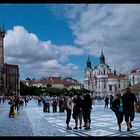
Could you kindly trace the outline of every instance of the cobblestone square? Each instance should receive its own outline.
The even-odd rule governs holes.
[[[136,112],[136,116],[134,121],[132,130],[130,132],[126,131],[126,126],[125,121],[123,121],[122,126],[122,132],[119,132],[118,129],[116,120],[115,115],[110,109],[105,109],[104,111],[104,101],[100,102],[96,101],[95,105],[93,105],[93,107],[91,115],[91,129],[89,130],[84,130],[84,128],[76,130],[72,129],[73,130],[66,130],[66,123],[65,125],[66,117],[66,113],[58,113],[60,112],[53,113],[51,107],[51,112],[49,113],[45,113],[43,112],[43,108],[41,105],[39,108],[36,100],[31,100],[24,108],[19,111],[15,118],[9,118],[8,116],[9,110],[9,106],[7,102],[3,103],[5,104],[0,104],[0,113],[1,111],[0,120],[0,136],[60,136],[64,137],[66,136],[71,137],[69,136],[75,137],[80,136],[85,137],[90,136],[94,136],[99,137],[97,136],[110,137],[121,137],[132,136],[139,137],[140,135],[140,114]],[[71,118],[70,126],[73,128],[75,125],[73,118]]]

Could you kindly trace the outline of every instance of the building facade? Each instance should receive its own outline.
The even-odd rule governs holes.
[[[1,29],[0,27],[0,96],[14,95],[18,95],[19,93],[19,69],[18,65],[8,64],[4,63],[4,40],[5,34],[4,25]]]
[[[5,95],[19,95],[19,84],[20,86],[19,81],[19,70],[18,65],[16,65],[8,64],[4,63],[3,72],[4,89]]]
[[[115,94],[122,89],[127,87],[128,85],[128,79],[127,75],[123,74],[117,74],[115,69],[113,73],[112,73],[110,68],[105,62],[105,57],[103,53],[103,51],[100,56],[100,61],[99,65],[98,65],[93,68],[92,68],[90,59],[88,56],[87,65],[85,69],[84,82],[84,87],[89,90],[96,96],[100,96],[104,97],[104,96],[112,94],[113,95]]]
[[[130,84],[130,85],[134,85],[140,83],[140,68],[136,69],[135,69],[131,71],[129,76]]]

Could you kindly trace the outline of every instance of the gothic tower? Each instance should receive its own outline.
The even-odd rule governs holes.
[[[3,44],[4,40],[5,34],[4,24],[1,29],[0,27],[0,65],[3,65],[4,61],[4,50],[3,46],[4,42]]]
[[[4,25],[1,29],[0,27],[0,97],[3,93],[3,82],[4,84],[3,77],[3,71],[4,57],[4,53],[3,42],[4,36],[5,38],[5,34]]]

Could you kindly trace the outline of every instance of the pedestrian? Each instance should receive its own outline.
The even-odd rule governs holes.
[[[8,103],[10,105],[9,118],[11,118],[11,116],[15,117],[16,113],[15,104],[14,97],[11,97]]]
[[[123,100],[123,106],[125,118],[126,123],[127,127],[127,131],[130,131],[130,128],[132,128],[132,121],[134,121],[135,116],[134,103],[137,103],[137,100],[135,94],[130,91],[132,90],[128,87],[127,89],[126,87],[126,92],[123,96],[122,98]]]
[[[72,130],[72,129],[69,124],[70,122],[72,112],[73,98],[72,100],[73,94],[74,93],[70,93],[68,98],[67,101],[66,114],[66,129],[71,130]]]
[[[84,113],[86,113],[84,109],[83,108],[84,106],[82,102],[82,112],[83,120],[84,124],[83,127],[86,127],[86,114]],[[83,101],[84,101],[86,94],[83,94]]]
[[[43,106],[43,112],[49,112],[50,111],[48,105],[49,107],[49,103],[47,97],[48,96],[44,96],[42,100]]]
[[[19,109],[19,97],[17,96],[16,95],[14,100],[15,102],[15,107],[18,113]]]
[[[28,100],[27,96],[24,97],[25,106],[27,106]]]
[[[42,101],[40,96],[39,95],[37,99],[38,101],[38,106],[41,106],[41,101]]]
[[[113,100],[114,100],[114,98],[111,94],[110,97],[110,108],[111,108]]]
[[[53,112],[57,112],[57,99],[55,95],[53,98],[52,108],[53,106]]]
[[[82,103],[82,111],[84,112],[85,118],[85,126],[86,124],[85,129],[85,130],[90,129],[91,120],[91,116],[92,104],[92,100],[89,93],[86,93],[86,94]]]
[[[104,109],[107,108],[108,110],[109,99],[106,95],[105,100],[105,104]]]
[[[121,131],[121,124],[123,120],[123,114],[124,116],[123,107],[123,102],[122,98],[121,93],[117,93],[116,98],[113,100],[111,108],[113,112],[114,110],[115,115],[117,119],[117,123],[119,128],[119,131]]]
[[[73,117],[75,121],[75,127],[72,129],[78,129],[78,120],[79,122],[79,129],[82,129],[82,105],[83,99],[82,101],[81,94],[79,93],[77,93],[77,95],[74,101],[73,113],[74,117]]]
[[[60,95],[59,100],[59,112],[64,112],[64,99],[63,95]]]
[[[50,110],[51,98],[49,94],[47,94],[46,99],[46,108],[48,113],[50,113]]]

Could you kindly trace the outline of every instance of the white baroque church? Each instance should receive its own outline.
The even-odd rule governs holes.
[[[129,84],[128,80],[129,80],[127,75],[125,74],[117,74],[115,69],[113,73],[112,73],[110,68],[105,62],[105,57],[103,53],[102,51],[100,57],[100,62],[97,66],[92,68],[90,59],[88,56],[87,65],[85,69],[84,82],[84,88],[90,90],[95,96],[99,96],[103,97],[111,95],[113,95],[113,96],[122,89],[126,88]]]

